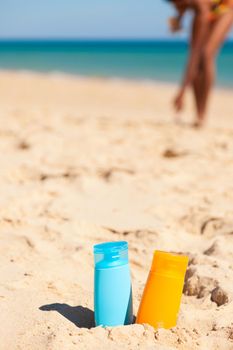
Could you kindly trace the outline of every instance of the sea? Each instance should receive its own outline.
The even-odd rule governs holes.
[[[89,40],[3,40],[0,43],[0,70],[17,70],[42,72],[75,74],[79,76],[109,77],[176,83],[181,80],[183,70],[186,63],[189,47],[186,41],[139,40],[103,40],[101,41]],[[228,41],[223,46],[217,59],[217,85],[221,87],[233,89],[233,41]]]

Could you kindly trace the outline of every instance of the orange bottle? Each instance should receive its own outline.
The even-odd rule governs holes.
[[[185,275],[188,263],[188,257],[183,255],[178,255],[159,251],[155,251],[154,254],[151,270],[148,277],[137,316],[136,323],[148,323],[156,329],[159,328],[164,328],[168,329],[176,326],[177,319],[180,305]]]

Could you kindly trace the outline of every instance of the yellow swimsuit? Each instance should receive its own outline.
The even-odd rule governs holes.
[[[229,10],[233,8],[233,1],[231,0],[212,0],[212,5],[210,15],[210,20],[213,20],[225,13],[229,11]]]

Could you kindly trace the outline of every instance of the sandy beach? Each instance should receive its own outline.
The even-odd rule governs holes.
[[[50,75],[22,72],[0,72],[0,187],[0,350],[6,350],[127,349],[167,349],[233,350],[233,118],[233,91],[215,90],[211,103],[208,124],[203,130],[192,129],[189,125],[193,117],[192,97],[188,96],[182,124],[175,124],[171,101],[177,88],[171,85],[108,79],[92,79],[55,74]],[[93,244],[114,240],[127,240],[129,245],[135,316],[155,249],[187,253],[190,259],[177,327],[171,330],[160,330],[156,332],[148,325],[135,325],[113,328],[94,328],[93,299]]]

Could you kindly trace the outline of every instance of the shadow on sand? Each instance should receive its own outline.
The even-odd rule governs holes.
[[[54,303],[52,304],[48,304],[40,307],[38,308],[42,311],[56,311],[59,313],[71,322],[75,324],[77,327],[90,329],[94,327],[95,327],[94,316],[94,312],[88,308],[87,308],[80,306],[73,307],[67,304]]]

